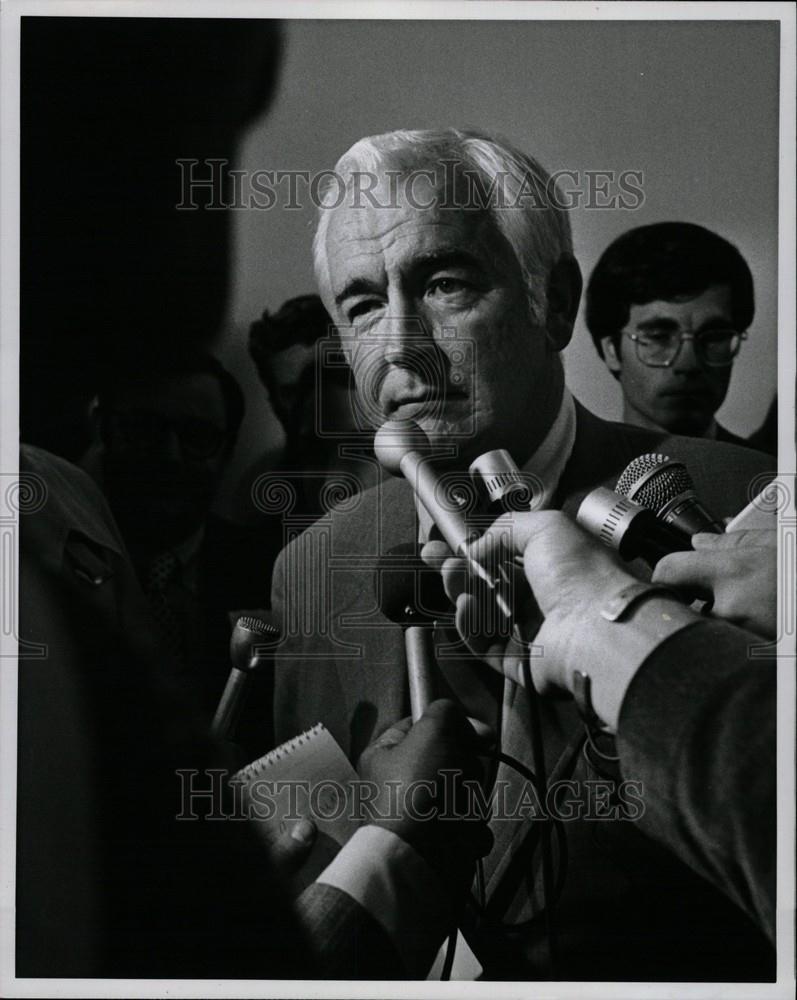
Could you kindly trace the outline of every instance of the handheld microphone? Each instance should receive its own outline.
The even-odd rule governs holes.
[[[230,642],[231,670],[211,725],[211,736],[218,740],[233,740],[238,720],[245,702],[250,679],[258,670],[280,638],[280,630],[273,624],[256,617],[243,616],[238,619],[232,633]]]
[[[529,511],[532,505],[533,493],[526,477],[520,471],[508,451],[503,448],[482,454],[470,464],[469,471],[471,476],[481,484],[486,494],[489,509],[497,514],[514,511]]]
[[[652,568],[663,556],[675,552],[692,550],[690,536],[671,523],[660,520],[652,510],[604,487],[598,487],[585,497],[577,512],[576,521],[605,545],[617,551],[620,557],[627,561],[641,556]]]
[[[375,586],[380,596],[380,610],[388,619],[401,626],[404,633],[411,712],[413,723],[420,718],[428,705],[435,697],[435,678],[436,658],[434,648],[434,625],[439,618],[452,616],[453,609],[445,594],[439,574],[425,566],[416,553],[414,544],[405,544],[393,548],[378,564],[375,573]]]
[[[708,511],[697,497],[692,479],[684,464],[659,454],[646,454],[638,457],[629,464],[618,479],[615,491],[640,505],[650,509],[663,521],[676,527],[689,536],[698,532],[724,533],[725,529],[721,521]]]
[[[447,497],[438,472],[430,461],[431,447],[427,434],[413,421],[388,421],[375,433],[374,452],[381,465],[394,475],[403,474],[430,515],[452,551],[466,560],[472,573],[492,591],[496,591],[496,582],[487,570],[478,563],[468,551],[469,544],[479,537],[479,532],[469,526],[459,504],[451,497]],[[511,617],[511,609],[501,594],[495,593],[495,599],[504,614]]]

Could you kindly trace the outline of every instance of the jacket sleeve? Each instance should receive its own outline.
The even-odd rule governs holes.
[[[387,932],[373,916],[347,893],[338,887],[315,881],[297,900],[297,913],[311,943],[323,978],[334,979],[382,979],[395,980],[406,979],[407,974]]]
[[[776,667],[774,657],[750,655],[763,642],[756,636],[723,622],[707,621],[668,638],[645,661],[631,683],[621,709],[618,744],[623,776],[644,782],[644,813],[638,825],[736,901],[774,940],[776,852]]]

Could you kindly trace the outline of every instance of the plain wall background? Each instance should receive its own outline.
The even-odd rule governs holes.
[[[619,234],[632,227],[663,220],[689,220],[715,230],[738,246],[754,272],[757,307],[750,337],[737,360],[728,397],[717,417],[732,431],[748,435],[762,422],[776,386],[778,24],[765,22],[287,21],[283,69],[270,113],[250,130],[239,151],[237,168],[319,171],[333,167],[339,155],[360,137],[399,128],[475,126],[499,133],[533,154],[550,170],[642,170],[645,202],[637,211],[575,208],[571,214],[576,252],[586,280],[601,252]],[[289,297],[315,290],[310,249],[315,213],[309,203],[299,210],[245,210],[233,212],[233,275],[227,328],[218,350],[244,384],[249,402],[247,423],[235,465],[240,469],[279,434],[246,352],[247,325],[266,308],[273,310]],[[572,343],[564,354],[568,383],[577,397],[602,417],[618,419],[621,411],[619,388],[597,356],[583,321],[583,301]]]

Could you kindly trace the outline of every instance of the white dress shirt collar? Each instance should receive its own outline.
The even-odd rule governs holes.
[[[565,386],[558,413],[547,434],[536,450],[520,470],[529,477],[533,493],[531,509],[538,510],[550,507],[565,467],[572,453],[576,434],[576,413],[574,399]],[[416,496],[415,501],[418,514],[419,541],[427,541],[434,520]]]

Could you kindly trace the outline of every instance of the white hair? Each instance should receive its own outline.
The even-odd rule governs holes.
[[[351,193],[359,177],[365,174],[380,175],[389,170],[405,177],[414,171],[426,169],[441,170],[455,162],[458,176],[476,177],[488,194],[488,203],[478,206],[486,209],[514,251],[526,284],[533,318],[541,323],[545,312],[547,279],[551,269],[564,253],[572,254],[572,238],[569,218],[553,178],[533,157],[518,150],[506,141],[479,131],[448,128],[439,130],[400,130],[359,140],[339,160],[321,190],[318,221],[313,243],[313,254],[317,279],[322,290],[329,287],[328,263],[326,257],[326,235],[332,209],[342,203],[341,195]]]

